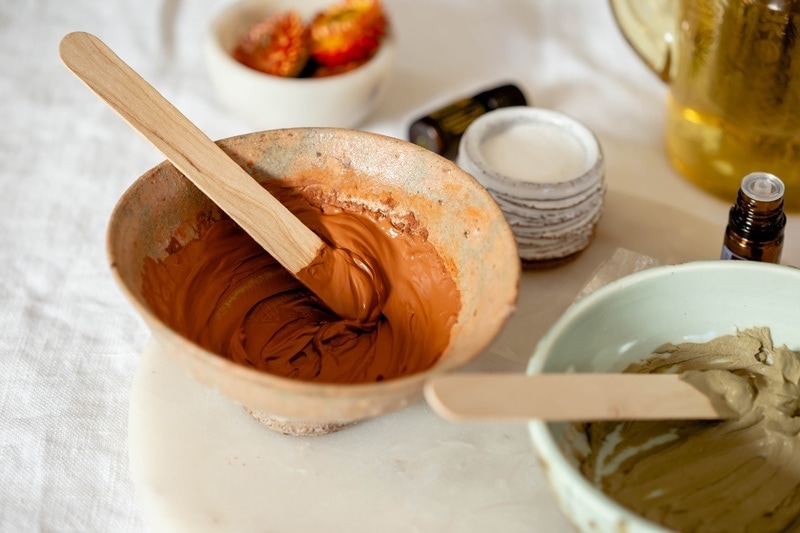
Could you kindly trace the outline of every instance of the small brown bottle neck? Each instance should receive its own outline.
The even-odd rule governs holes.
[[[755,241],[771,241],[782,237],[786,223],[786,218],[783,208],[783,198],[770,201],[760,201],[752,198],[743,192],[739,191],[736,203],[731,207],[729,215],[729,226],[742,238]]]

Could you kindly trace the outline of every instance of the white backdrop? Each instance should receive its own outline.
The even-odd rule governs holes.
[[[96,33],[214,139],[246,132],[249,128],[221,108],[212,90],[203,65],[202,37],[210,17],[227,3],[221,0],[69,0],[0,0],[0,272],[0,528],[4,531],[135,531],[145,529],[128,471],[126,436],[128,404],[133,376],[149,333],[112,281],[105,257],[105,224],[118,197],[136,177],[163,158],[61,66],[57,51],[60,38],[73,29]],[[664,86],[638,61],[616,29],[605,0],[518,0],[475,2],[452,0],[385,0],[399,40],[398,65],[384,105],[361,127],[405,139],[409,120],[452,99],[510,79],[520,85],[535,104],[572,114],[596,131],[606,152],[608,187],[677,206],[722,226],[729,205],[702,194],[677,176],[662,153]],[[784,261],[798,263],[800,221],[790,217]]]

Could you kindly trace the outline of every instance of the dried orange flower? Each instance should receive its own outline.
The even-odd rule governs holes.
[[[251,68],[268,74],[286,77],[295,77],[299,75],[309,58],[309,30],[298,13],[294,11],[276,13],[251,27],[241,40],[232,56],[241,63]]]
[[[268,74],[287,77],[307,76],[314,77],[332,76],[358,68],[376,53],[387,30],[388,22],[379,0],[345,0],[316,15],[307,27],[298,13],[294,11],[276,13],[252,26],[242,38],[233,53],[235,59],[248,67]]]
[[[310,34],[311,38],[310,49],[311,56],[321,65],[330,67],[347,65],[352,63],[361,64],[373,56],[379,48],[382,39],[386,33],[388,22],[379,0],[346,0],[329,8],[315,17],[310,25]]]

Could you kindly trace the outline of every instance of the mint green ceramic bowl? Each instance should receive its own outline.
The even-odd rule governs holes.
[[[646,357],[663,343],[704,342],[718,336],[757,326],[769,326],[775,345],[785,344],[792,350],[800,350],[800,269],[772,264],[735,261],[705,261],[655,268],[630,275],[605,286],[573,304],[541,339],[528,365],[528,373],[621,371],[629,364]],[[617,504],[582,476],[574,463],[569,424],[532,421],[529,425],[531,439],[562,510],[581,531],[623,531],[627,533],[667,531]]]

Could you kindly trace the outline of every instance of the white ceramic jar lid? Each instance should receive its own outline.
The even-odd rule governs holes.
[[[599,143],[591,130],[573,118],[552,110],[526,106],[515,106],[492,111],[479,117],[469,126],[460,143],[458,163],[490,190],[527,200],[555,200],[571,197],[595,186],[602,180],[603,155]]]

